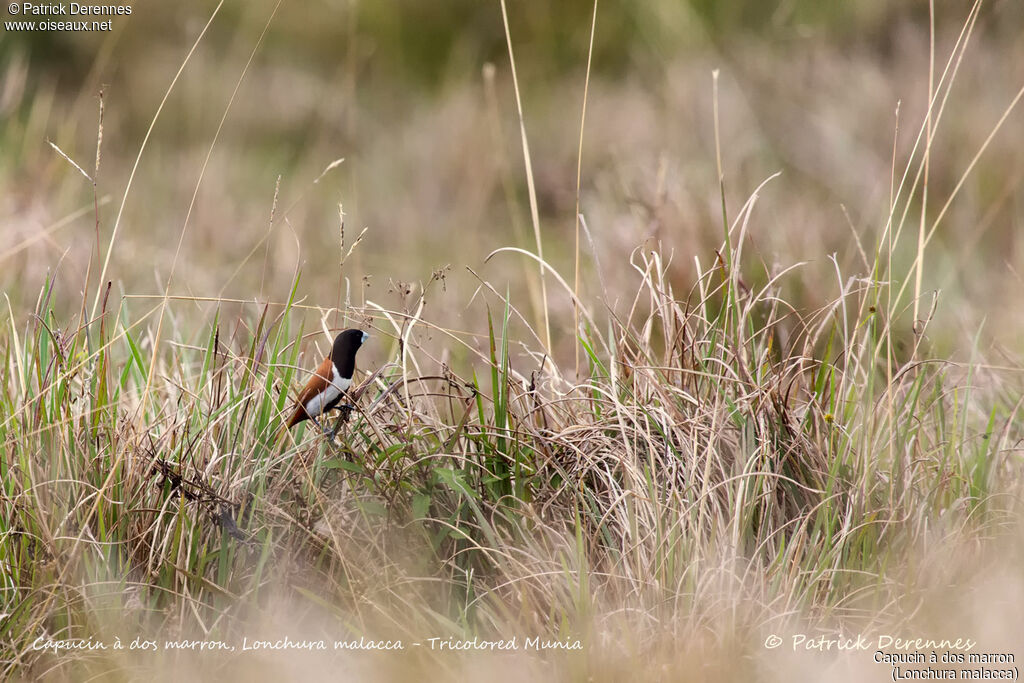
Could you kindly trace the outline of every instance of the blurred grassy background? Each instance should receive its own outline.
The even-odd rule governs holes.
[[[352,590],[334,617],[347,621],[371,594],[348,579],[363,574],[386,618],[423,633],[463,608],[444,591],[520,591],[516,578],[545,578],[521,620],[607,624],[607,633],[655,632],[655,655],[640,641],[629,659],[609,649],[594,666],[610,679],[638,662],[654,674],[663,661],[686,673],[696,660],[745,680],[760,674],[760,628],[783,619],[887,612],[919,629],[970,627],[1001,648],[1020,616],[991,609],[1020,584],[987,556],[1013,565],[1021,550],[1002,545],[1020,501],[1018,413],[1024,346],[1022,198],[1024,114],[1012,110],[986,152],[973,162],[1024,82],[1024,4],[1013,0],[985,2],[935,131],[924,211],[926,230],[957,191],[926,250],[921,317],[941,289],[937,314],[911,364],[887,345],[911,337],[911,318],[873,307],[884,278],[906,278],[917,250],[921,189],[892,198],[904,168],[917,169],[930,72],[927,2],[599,1],[584,141],[580,207],[594,241],[583,240],[581,292],[597,313],[591,383],[571,386],[575,344],[571,301],[548,279],[557,372],[537,372],[543,401],[559,420],[525,449],[553,446],[580,480],[526,480],[542,494],[577,490],[602,530],[616,523],[619,535],[582,537],[589,516],[500,492],[488,501],[521,537],[483,541],[517,559],[492,577],[460,573],[474,556],[431,546],[421,566],[399,551],[383,573],[375,562],[402,544],[391,515],[474,529],[461,492],[431,478],[454,478],[482,442],[497,465],[524,446],[507,431],[509,415],[536,419],[534,336],[498,299],[505,292],[539,330],[535,264],[513,254],[485,257],[500,246],[535,250],[514,91],[498,2],[282,2],[246,71],[275,1],[224,2],[165,103],[138,164],[114,239],[115,223],[139,150],[172,79],[218,4],[206,0],[183,7],[141,1],[107,33],[0,33],[0,286],[11,301],[3,404],[15,466],[6,470],[14,554],[25,585],[9,587],[23,621],[42,624],[90,590],[111,590],[87,605],[119,625],[143,601],[170,622],[191,624],[190,599],[177,600],[179,584],[222,599],[216,581],[253,580],[263,619],[293,618],[268,599],[261,572],[269,553],[272,578],[304,574],[314,598]],[[469,413],[421,396],[377,415],[387,436],[359,434],[362,458],[322,477],[352,487],[326,490],[323,519],[353,534],[326,556],[306,549],[306,527],[292,518],[290,481],[274,467],[327,466],[312,438],[281,454],[263,442],[313,352],[298,330],[321,337],[316,311],[372,299],[391,311],[414,311],[425,289],[426,304],[407,375],[473,375],[480,431],[459,446]],[[571,283],[574,269],[577,155],[592,3],[527,1],[508,4],[546,257]],[[156,510],[180,497],[143,467],[159,451],[239,500],[256,466],[274,491],[259,499],[272,516],[255,577],[232,571],[228,538],[197,509]],[[686,295],[714,284],[723,234],[711,72],[717,69],[725,204],[731,220],[766,177],[743,242],[743,277],[758,293],[756,307],[736,295],[715,319],[716,294]],[[797,460],[842,492],[766,528],[739,472],[774,482]],[[99,266],[111,244],[112,305],[120,329],[65,335],[97,292]],[[962,2],[935,3],[935,73],[941,75],[970,10]],[[276,328],[265,375],[259,371],[262,302],[286,302],[300,270],[296,306]],[[104,107],[97,221],[92,184],[47,142],[93,174],[101,87]],[[871,272],[878,248],[894,203],[900,235],[884,272]],[[360,354],[363,369],[406,358],[384,334]],[[101,529],[83,562],[94,575],[57,575],[82,538]],[[173,271],[167,322],[159,333],[146,296],[159,297]],[[119,546],[148,555],[119,565],[100,552],[107,531]],[[378,505],[370,533],[348,521],[363,500]],[[619,487],[619,467],[649,465],[650,480]],[[789,323],[802,325],[807,347],[778,350]],[[497,624],[515,622],[515,594],[486,614]],[[126,512],[113,508],[89,515],[94,490],[106,490]],[[619,517],[634,501],[646,501],[645,528]],[[681,457],[657,438],[663,424],[680,432]],[[195,550],[186,574],[161,548]],[[440,599],[406,602],[410,585],[430,594],[437,575]],[[249,410],[249,382],[262,387],[258,421]],[[549,461],[532,451],[522,460],[546,477]],[[633,253],[638,244],[672,259],[663,279],[653,252]],[[711,522],[693,511],[721,494]],[[485,466],[468,490],[496,486]],[[804,263],[763,292],[758,286],[795,263]],[[969,369],[928,362],[932,358],[979,361]],[[55,283],[50,304],[36,304],[49,274]],[[675,307],[684,353],[672,356]],[[944,611],[950,584],[966,604]],[[108,375],[119,380],[110,404],[101,390]],[[312,477],[296,499],[323,493]],[[802,425],[790,448],[787,414]],[[863,681],[862,669],[833,675]],[[338,204],[347,214],[342,246]],[[364,226],[365,238],[340,264]]]
[[[212,154],[175,270],[174,293],[281,301],[297,267],[304,273],[299,295],[325,308],[340,302],[338,204],[345,205],[349,242],[366,226],[366,239],[344,268],[353,296],[385,301],[398,289],[388,283],[425,281],[433,271],[451,263],[442,318],[455,317],[477,285],[466,265],[520,294],[526,261],[506,254],[482,266],[485,254],[509,243],[534,250],[507,51],[498,2],[350,2],[282,4],[246,75]],[[791,280],[796,300],[811,308],[822,305],[821,283],[835,280],[827,255],[837,252],[843,271],[864,273],[853,232],[870,251],[888,217],[898,103],[900,111],[895,168],[903,169],[921,125],[927,96],[928,12],[927,3],[709,2],[605,2],[599,3],[588,116],[583,148],[582,209],[611,277],[630,274],[620,256],[650,237],[675,254],[673,273],[681,285],[692,281],[694,255],[708,262],[722,237],[714,146],[711,71],[721,69],[722,154],[730,216],[765,177],[782,170],[760,199],[751,245],[768,269],[809,261]],[[91,185],[45,143],[49,139],[91,172],[96,146],[98,91],[104,86],[105,115],[102,162],[98,178],[100,251],[104,252],[137,151],[164,92],[217,3],[205,2],[182,7],[141,2],[108,33],[5,33],[0,43],[4,237],[0,281],[18,308],[33,300],[47,270],[61,262],[57,300],[74,307],[96,248]],[[199,173],[231,93],[275,3],[225,3],[187,66],[157,122],[127,200],[109,275],[125,292],[162,292]],[[938,343],[949,352],[973,335],[983,318],[998,342],[1010,344],[1024,332],[1018,297],[1021,267],[1021,117],[1014,114],[971,174],[928,248],[924,290],[942,289]],[[576,164],[591,3],[510,2],[509,14],[537,183],[545,256],[572,279]],[[932,219],[1024,79],[1024,8],[1016,1],[986,3],[934,142],[929,191]],[[940,73],[968,10],[958,2],[939,2],[936,8],[937,66]],[[896,272],[905,272],[916,249],[916,225],[897,248]],[[585,242],[584,286],[598,287]],[[328,163],[343,156],[346,162],[313,184]],[[483,74],[486,63],[497,67],[492,90]],[[270,219],[277,177],[281,190],[273,225]],[[570,300],[552,291],[552,306],[567,308]],[[556,341],[573,331],[555,328]]]

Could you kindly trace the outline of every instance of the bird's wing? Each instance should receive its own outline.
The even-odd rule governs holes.
[[[333,373],[333,364],[329,356],[319,365],[297,397],[297,407],[288,425],[290,427],[310,417],[305,410],[305,406],[311,399],[325,390],[330,383]]]

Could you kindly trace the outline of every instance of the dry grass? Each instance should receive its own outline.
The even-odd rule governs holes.
[[[4,454],[0,473],[3,663],[6,676],[63,680],[139,678],[304,679],[342,672],[366,679],[442,678],[722,680],[889,677],[866,653],[805,653],[764,649],[766,635],[858,633],[979,640],[984,651],[1012,651],[1019,613],[996,604],[1020,605],[1021,428],[1018,296],[1007,285],[1020,261],[1010,213],[1022,160],[999,142],[1018,119],[1014,87],[957,98],[965,73],[983,73],[1001,48],[977,48],[972,12],[962,33],[938,26],[931,116],[919,96],[904,100],[894,143],[891,103],[849,86],[857,82],[910,82],[923,53],[883,74],[874,64],[808,49],[803,67],[822,108],[821,131],[785,138],[792,104],[773,105],[768,86],[799,100],[756,50],[735,53],[733,68],[758,87],[745,92],[725,71],[718,103],[703,64],[665,67],[662,104],[634,83],[590,82],[584,138],[604,142],[583,155],[576,136],[581,91],[558,89],[531,118],[529,98],[513,117],[512,83],[486,76],[480,88],[460,87],[378,127],[389,132],[348,152],[317,148],[331,128],[319,125],[288,177],[254,170],[231,155],[246,143],[245,126],[170,155],[168,138],[154,136],[139,165],[115,236],[116,176],[127,182],[134,155],[85,149],[80,129],[53,136],[61,154],[22,151],[12,165],[57,188],[54,198],[18,185],[4,258],[9,295],[0,394]],[[581,643],[582,651],[453,654],[419,647],[394,656],[362,652],[46,652],[31,648],[40,636],[104,641],[310,639],[528,638]],[[371,329],[357,408],[331,444],[311,430],[279,433],[291,392],[324,351],[329,330],[355,325]],[[239,109],[248,126],[275,111],[256,107],[239,74],[256,43],[250,41],[209,128]],[[6,138],[49,127],[38,92]],[[989,234],[1008,242],[1001,278],[983,275]],[[765,108],[765,128],[784,130],[773,155],[747,119]],[[283,82],[274,101],[301,104],[305,86]],[[106,94],[102,138],[108,146],[119,113]],[[700,101],[685,137],[667,124]],[[955,248],[972,225],[977,263]],[[514,153],[534,149],[525,183]],[[172,87],[165,118],[197,105],[193,98],[175,106]],[[835,206],[834,195],[857,198],[853,217]],[[778,156],[797,180],[771,175]],[[109,246],[112,289],[99,275]],[[219,66],[196,52],[201,77]],[[510,224],[513,236],[469,228]],[[460,146],[438,142],[459,123]],[[841,110],[859,96],[861,118]],[[60,230],[79,229],[65,251]],[[585,184],[572,182],[582,153]],[[158,172],[146,155],[170,156]],[[247,78],[268,77],[256,59]],[[577,191],[583,217],[573,234]],[[960,72],[942,77],[946,57]]]

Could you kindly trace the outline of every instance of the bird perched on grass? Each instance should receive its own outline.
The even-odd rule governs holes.
[[[336,408],[346,407],[351,410],[351,405],[339,405],[343,397],[352,384],[355,368],[355,357],[358,350],[369,337],[367,333],[357,329],[349,329],[337,334],[330,353],[317,368],[298,396],[296,408],[286,426],[288,429],[310,418],[323,430],[325,435],[328,433],[317,418]],[[331,438],[337,430],[337,424]]]

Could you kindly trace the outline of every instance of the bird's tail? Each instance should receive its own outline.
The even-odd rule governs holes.
[[[281,422],[274,439],[275,451],[285,441],[291,428],[294,424],[294,416],[291,420]]]

